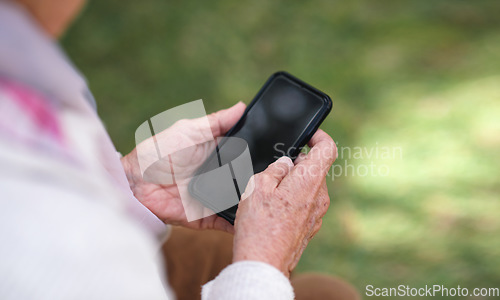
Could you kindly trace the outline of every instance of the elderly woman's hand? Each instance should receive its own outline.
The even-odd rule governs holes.
[[[138,200],[163,221],[168,224],[179,225],[196,229],[215,229],[234,233],[234,228],[230,223],[215,214],[196,200],[191,198],[187,192],[188,179],[215,149],[214,138],[222,136],[235,124],[242,115],[246,107],[244,103],[240,102],[232,107],[209,115],[203,118],[179,121],[167,129],[140,144],[132,152],[121,159],[131,189]],[[158,160],[156,144],[160,145],[168,153],[173,153],[175,160],[171,161],[172,155],[165,156],[153,166],[149,176],[142,175],[139,160]],[[185,210],[194,215],[199,216],[196,220],[189,222]],[[183,204],[181,195],[185,196]],[[176,180],[172,181],[173,176]]]
[[[307,155],[299,156],[294,165],[288,157],[282,157],[262,172],[252,177],[247,190],[253,185],[253,192],[249,195],[243,194],[237,212],[237,216],[235,221],[234,262],[245,260],[261,261],[271,264],[280,270],[287,276],[297,264],[302,253],[310,240],[320,229],[323,217],[328,209],[330,201],[326,185],[326,174],[337,156],[337,151],[335,143],[325,132],[318,130],[309,143],[311,150]]]

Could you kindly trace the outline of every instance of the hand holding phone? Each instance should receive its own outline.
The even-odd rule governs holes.
[[[233,253],[233,262],[246,260],[261,261],[273,265],[287,276],[294,269],[308,242],[320,229],[323,217],[327,211],[330,201],[326,184],[325,176],[336,157],[336,147],[334,142],[325,132],[318,130],[309,143],[311,150],[307,155],[302,155],[297,158],[294,165],[291,160],[285,157],[279,159],[268,167],[262,172],[254,175],[253,179],[255,186],[254,192],[247,197],[244,195],[239,205],[235,222],[236,228]]]
[[[270,77],[249,105],[241,118],[236,124],[226,135],[227,139],[222,141],[214,153],[200,169],[198,173],[189,184],[189,189],[192,196],[233,224],[236,216],[237,204],[227,208],[227,203],[237,203],[251,175],[261,172],[277,159],[282,156],[287,156],[294,160],[300,152],[302,148],[313,135],[332,108],[331,99],[325,94],[293,76],[285,72],[277,72]],[[235,171],[231,160],[236,157],[235,152],[243,152],[245,147],[240,147],[238,142],[232,143],[236,139],[242,139],[247,143],[251,158],[252,167],[248,170],[243,170],[243,175]],[[231,171],[232,178],[219,178],[214,171],[227,165]]]
[[[182,178],[187,178],[203,164],[207,157],[204,153],[213,151],[213,148],[207,149],[206,137],[199,132],[210,132],[217,137],[223,136],[229,129],[233,127],[243,114],[246,107],[245,103],[240,102],[231,107],[215,112],[205,117],[194,119],[185,119],[156,134],[152,137],[138,144],[133,151],[121,158],[122,164],[131,189],[137,199],[161,220],[166,223],[196,229],[214,229],[234,233],[234,227],[224,219],[214,214],[210,209],[206,208],[198,201],[194,199],[187,200],[181,196],[187,194],[187,182]],[[172,155],[164,155],[158,161],[157,145],[163,148],[171,147],[177,163],[174,168],[171,159]],[[139,161],[145,157],[152,157],[156,162],[147,171],[143,172]],[[196,146],[188,147],[182,145],[186,143]],[[197,217],[193,218],[188,217],[189,213]],[[177,180],[170,180],[175,176]]]

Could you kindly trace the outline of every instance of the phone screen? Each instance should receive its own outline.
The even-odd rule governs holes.
[[[265,168],[281,156],[294,156],[300,149],[294,149],[302,145],[297,145],[298,141],[309,125],[322,110],[325,104],[324,99],[298,84],[283,76],[278,76],[263,90],[260,96],[251,107],[246,115],[229,136],[243,138],[248,144],[255,174],[267,169]]]
[[[288,156],[293,159],[300,153],[300,148],[307,142],[331,109],[331,101],[328,96],[285,72],[280,72],[273,75],[266,83],[249,106],[245,114],[229,132],[227,136],[243,139],[247,143],[253,169],[253,175],[267,169],[267,166],[282,156]],[[231,161],[237,157],[239,153],[238,146],[227,146],[223,143],[218,150],[218,160],[214,159],[208,163],[207,171],[227,164],[231,166]],[[214,179],[210,179],[204,185],[202,179],[196,188],[198,197],[202,202],[206,203],[211,199],[203,199],[203,194],[209,194],[209,189],[214,190]],[[234,221],[237,205],[220,212],[219,214],[230,221]],[[247,176],[243,181],[237,184],[241,187],[245,187],[249,179]],[[244,192],[244,188],[237,191],[238,198]],[[238,189],[236,183],[234,188]]]

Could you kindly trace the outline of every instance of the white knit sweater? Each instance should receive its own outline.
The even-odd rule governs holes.
[[[57,118],[57,125],[61,130],[62,140],[55,140],[47,135],[6,90],[0,89],[0,299],[171,299],[175,298],[168,286],[159,251],[159,238],[167,227],[133,197],[114,147],[93,108],[91,95],[83,78],[69,62],[57,45],[48,38],[25,11],[13,3],[0,0],[0,77],[24,83],[45,96]],[[293,299],[293,291],[288,279],[275,268],[265,263],[248,261],[232,264],[222,271],[217,278],[203,286],[203,299]]]

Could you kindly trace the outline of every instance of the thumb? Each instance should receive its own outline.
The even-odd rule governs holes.
[[[237,121],[241,118],[247,106],[241,101],[229,108],[222,110],[216,112],[208,115],[208,120],[214,137],[218,137],[224,135],[231,127],[235,125]]]

